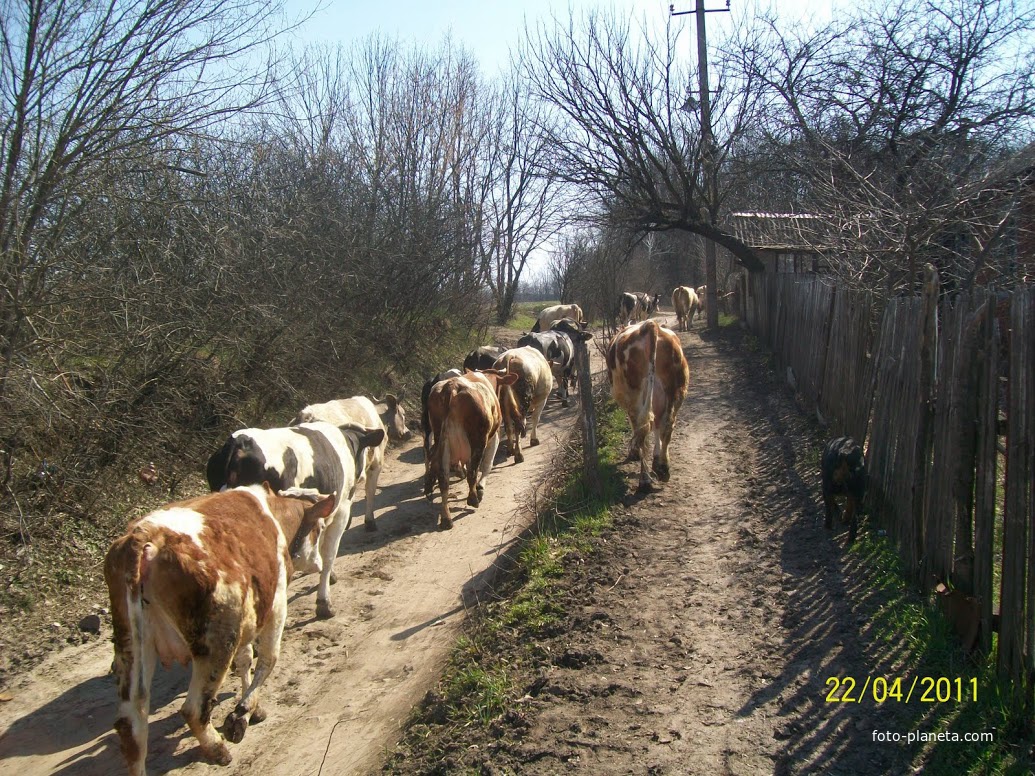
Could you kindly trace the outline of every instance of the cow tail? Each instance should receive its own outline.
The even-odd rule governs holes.
[[[643,325],[643,329],[648,339],[648,361],[647,388],[645,392],[646,416],[652,429],[654,423],[653,406],[653,394],[656,372],[656,362],[657,346],[660,333],[658,324],[653,319],[648,319]]]
[[[440,476],[448,483],[450,472],[450,433],[455,423],[452,413],[448,411],[441,428],[440,437],[437,441],[440,447],[440,451],[441,455],[440,460]]]
[[[154,659],[154,636],[143,610],[148,595],[147,582],[151,566],[161,550],[161,540],[156,536],[157,543],[142,534],[134,532],[120,540],[109,552],[105,562],[105,576],[111,594],[114,650],[114,666],[120,703],[119,723],[126,727],[126,734],[138,740],[141,734],[140,726],[146,731],[147,708],[140,709],[140,705],[149,695],[147,662]]]

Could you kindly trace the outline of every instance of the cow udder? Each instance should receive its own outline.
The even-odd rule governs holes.
[[[471,448],[467,436],[459,426],[451,423],[447,433],[448,447],[450,455],[450,468],[459,464],[466,464],[470,462],[471,454]]]

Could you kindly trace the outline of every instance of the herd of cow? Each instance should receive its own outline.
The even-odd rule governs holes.
[[[352,503],[359,488],[365,489],[365,528],[375,530],[373,503],[388,441],[409,438],[404,410],[391,394],[381,403],[360,396],[305,407],[286,428],[236,430],[208,461],[206,472],[211,494],[165,506],[134,521],[105,556],[104,572],[111,598],[116,677],[119,705],[115,727],[131,774],[145,774],[150,688],[156,663],[193,662],[190,684],[181,712],[207,760],[224,765],[232,760],[226,741],[241,742],[248,725],[266,717],[256,694],[276,663],[287,614],[287,584],[294,572],[320,572],[316,603],[317,618],[331,618],[330,591],[339,543],[351,520]],[[451,528],[449,475],[456,470],[468,483],[467,504],[479,507],[502,434],[516,463],[524,461],[519,442],[528,430],[529,445],[538,445],[537,426],[555,381],[565,406],[575,373],[575,347],[592,337],[579,305],[559,305],[542,310],[534,328],[512,349],[478,348],[465,358],[464,370],[449,370],[427,381],[421,394],[425,465],[424,493],[431,499],[436,482],[440,493],[439,528]],[[677,335],[650,318],[661,297],[627,292],[619,299],[619,314],[625,323],[606,350],[606,363],[614,397],[628,415],[634,433],[629,457],[640,461],[639,489],[652,488],[647,463],[651,432],[655,433],[651,469],[662,482],[669,479],[668,449],[676,416],[689,388],[689,368]],[[219,732],[210,720],[219,690],[232,666],[242,685],[242,696]],[[699,291],[681,286],[673,291],[673,304],[684,331],[700,308]]]

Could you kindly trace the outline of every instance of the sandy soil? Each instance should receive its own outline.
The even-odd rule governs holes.
[[[801,455],[817,441],[783,387],[738,352],[737,338],[703,340],[696,331],[681,335],[691,364],[691,388],[672,442],[672,479],[662,490],[619,505],[615,526],[589,557],[572,559],[564,605],[569,620],[541,644],[552,659],[529,670],[523,700],[490,730],[438,731],[450,753],[432,763],[421,751],[397,750],[391,772],[752,774],[759,773],[909,773],[909,754],[902,748],[872,744],[871,730],[896,730],[896,707],[826,703],[826,677],[896,668],[864,653],[867,600],[855,590],[842,559],[843,536],[823,531],[814,463]],[[268,720],[250,730],[226,770],[199,761],[197,746],[176,713],[187,684],[186,669],[159,671],[153,695],[149,763],[151,772],[284,775],[376,773],[394,748],[410,710],[434,684],[468,606],[486,595],[496,564],[530,519],[529,502],[576,416],[551,401],[540,447],[531,449],[524,465],[508,462],[493,471],[481,509],[469,510],[457,489],[457,526],[450,532],[435,531],[435,508],[421,496],[422,455],[418,443],[391,449],[377,502],[377,535],[354,526],[346,535],[336,567],[340,582],[331,590],[338,615],[328,622],[314,621],[313,576],[295,580],[282,657],[265,691]],[[7,688],[12,700],[0,704],[0,774],[118,774],[123,768],[112,731],[114,695],[108,622],[100,640],[60,652]],[[236,684],[225,687],[217,720],[228,712]]]

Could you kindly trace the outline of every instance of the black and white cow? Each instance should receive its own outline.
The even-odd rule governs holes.
[[[618,302],[619,308],[619,320],[623,323],[643,321],[659,308],[660,302],[660,294],[655,294],[652,298],[648,293],[638,292],[625,292],[620,294]]]
[[[550,363],[555,377],[558,383],[558,393],[565,407],[569,405],[568,390],[573,378],[575,365],[574,352],[574,340],[579,339],[587,340],[593,336],[584,330],[585,325],[567,317],[554,322],[550,331],[524,334],[517,342],[518,347],[530,346],[542,353]]]
[[[324,422],[339,427],[351,425],[373,429],[384,427],[387,435],[380,444],[367,447],[357,468],[356,490],[363,488],[365,492],[365,515],[364,526],[366,530],[373,531],[377,528],[374,516],[374,503],[379,476],[383,465],[389,438],[401,440],[409,438],[410,432],[406,429],[404,420],[400,421],[397,415],[402,409],[393,395],[388,403],[389,411],[383,411],[370,399],[364,396],[355,396],[307,406],[298,413],[290,426],[297,426],[305,423]],[[394,425],[386,425],[385,420]]]
[[[500,347],[488,346],[481,346],[468,353],[463,362],[463,369],[472,371],[492,369],[495,362],[503,353],[505,349]]]
[[[338,493],[338,499],[327,525],[321,533],[319,560],[316,564],[321,575],[317,594],[316,615],[323,620],[334,616],[329,601],[329,589],[334,562],[341,538],[350,523],[352,502],[364,462],[364,449],[381,445],[385,436],[384,427],[370,428],[354,424],[334,425],[324,422],[311,422],[285,428],[262,429],[248,428],[234,432],[208,461],[206,473],[209,485],[213,491],[266,482],[277,492],[297,487],[315,489],[322,493]]]

